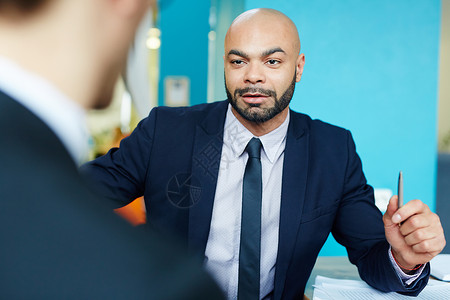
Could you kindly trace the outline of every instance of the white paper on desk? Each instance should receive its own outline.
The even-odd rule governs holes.
[[[314,289],[313,296],[313,300],[329,300],[330,298],[330,296],[324,291],[320,289]]]
[[[365,288],[371,288],[368,284],[363,281],[359,280],[355,280],[337,279],[318,275],[315,279],[314,287],[323,285],[324,284],[335,285],[341,287],[346,287]]]
[[[446,281],[450,281],[450,254],[439,254],[431,260],[430,264],[431,268],[431,275],[441,280]]]
[[[421,292],[419,296],[415,298],[392,292],[390,293],[384,293],[372,288],[362,281],[334,279],[320,276],[320,278],[316,278],[314,286],[315,287],[313,296],[313,300],[332,300],[336,299],[357,300],[376,300],[380,299],[382,300],[386,299],[390,300],[405,299],[431,300],[444,299],[450,299],[450,284],[436,282],[432,282]]]
[[[328,299],[337,299],[360,300],[379,300],[377,299],[384,300],[384,299],[393,300],[412,299],[412,297],[403,295],[396,293],[383,293],[374,289],[365,289],[361,288],[351,289],[333,289],[325,288],[325,289],[330,297],[332,297]],[[434,287],[426,287],[419,295],[418,297],[413,299],[427,300],[450,299],[450,291],[448,288]]]

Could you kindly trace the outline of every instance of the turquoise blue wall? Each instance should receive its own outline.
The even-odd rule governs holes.
[[[187,76],[190,80],[190,105],[205,103],[207,99],[208,45],[209,20],[210,0],[196,0],[195,2],[182,0],[161,0],[160,4],[159,27],[161,31],[160,70],[160,77],[158,99],[158,105],[164,105],[164,79],[167,76]]]
[[[303,77],[296,90],[291,106],[294,110],[306,113],[316,118],[345,127],[352,131],[367,179],[371,185],[377,188],[389,188],[396,192],[396,183],[399,169],[404,171],[405,199],[420,198],[434,210],[437,154],[437,112],[438,68],[441,2],[437,0],[371,0],[325,0],[293,1],[246,0],[246,8],[267,7],[278,9],[290,17],[298,26],[306,63]],[[330,238],[322,251],[321,255],[346,255],[345,249]]]
[[[396,192],[396,182],[399,169],[404,171],[405,199],[420,198],[435,211],[435,194],[437,147],[437,110],[438,68],[441,2],[437,0],[307,0],[271,0],[242,0],[246,9],[258,7],[269,7],[277,9],[288,15],[298,25],[303,51],[307,57],[302,81],[298,84],[291,106],[294,110],[306,113],[316,118],[350,129],[353,133],[368,181],[374,188],[388,188]],[[160,26],[162,34],[159,105],[164,104],[163,79],[167,76],[182,75],[191,79],[191,105],[206,102],[207,89],[209,13],[211,4],[209,0],[199,0],[194,3],[181,0],[161,1]],[[320,255],[346,255],[345,250],[330,238]],[[223,79],[219,69],[216,81],[216,96],[224,94]]]

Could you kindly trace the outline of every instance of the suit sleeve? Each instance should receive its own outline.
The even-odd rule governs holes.
[[[430,269],[428,264],[420,277],[413,283],[409,286],[405,286],[393,267],[388,254],[389,245],[385,238],[384,227],[381,213],[375,205],[373,188],[367,184],[366,179],[363,173],[360,159],[356,152],[355,146],[351,133],[347,131],[348,158],[345,179],[341,203],[333,227],[333,235],[338,242],[346,247],[351,262],[357,266],[361,278],[370,285],[382,291],[389,292],[393,291],[408,295],[415,296],[427,285]]]
[[[88,184],[95,193],[112,200],[115,206],[123,206],[143,195],[149,159],[152,149],[152,144],[156,123],[157,108],[150,112],[149,116],[141,121],[131,135],[121,141],[119,148],[113,148],[105,155],[83,165],[80,169]]]

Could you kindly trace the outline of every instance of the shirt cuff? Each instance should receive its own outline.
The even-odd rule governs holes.
[[[425,267],[425,263],[419,268],[416,270],[414,274],[406,274],[398,265],[395,260],[392,254],[391,247],[391,245],[388,250],[388,254],[391,262],[397,274],[404,284],[408,285],[408,286],[412,284],[415,280],[419,278],[419,277],[422,273]]]

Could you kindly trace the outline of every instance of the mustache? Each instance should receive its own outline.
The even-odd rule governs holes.
[[[276,100],[276,93],[275,91],[261,88],[247,87],[246,88],[238,89],[237,88],[234,92],[234,97],[239,96],[241,96],[246,93],[252,93],[256,94],[256,93],[275,98]]]

